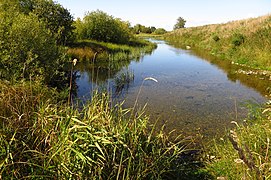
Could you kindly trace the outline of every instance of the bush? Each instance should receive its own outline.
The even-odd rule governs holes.
[[[76,28],[77,36],[80,39],[87,39],[100,41],[107,42],[124,44],[128,42],[129,41],[131,37],[131,33],[129,27],[129,23],[124,22],[119,19],[113,17],[101,11],[98,10],[93,12],[89,13],[84,17],[83,21],[79,20],[77,20],[75,24]]]
[[[216,43],[217,42],[220,40],[219,36],[215,35],[214,34],[213,39]]]
[[[231,41],[234,46],[239,46],[244,43],[245,39],[245,38],[242,34],[238,33],[236,33],[232,36],[232,40]]]
[[[15,10],[11,3],[6,4],[7,9],[4,12],[0,7],[1,11],[0,17],[1,21],[0,28],[1,35],[0,36],[1,41],[0,46],[0,78],[3,78],[7,80],[15,80],[26,79],[37,80],[46,84],[54,86],[63,86],[63,83],[66,82],[66,73],[64,70],[64,58],[62,58],[63,53],[57,45],[56,40],[43,22],[40,22],[38,17],[31,13],[28,15]],[[13,11],[11,16],[9,9]]]
[[[155,30],[154,33],[154,34],[161,35],[167,33],[167,31],[166,30],[162,28],[159,28]]]

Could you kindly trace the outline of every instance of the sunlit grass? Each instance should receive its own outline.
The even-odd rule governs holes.
[[[251,117],[246,120],[243,125],[240,125],[235,122],[231,122],[237,127],[229,132],[228,136],[223,139],[217,140],[212,148],[211,155],[213,157],[208,166],[208,170],[213,173],[215,177],[223,177],[227,179],[271,179],[271,153],[270,149],[271,125],[270,123],[271,119],[271,108],[270,103],[263,109],[258,109],[251,113]]]
[[[157,132],[154,125],[152,129],[148,129],[148,117],[141,111],[136,110],[136,115],[128,115],[132,109],[123,109],[120,104],[116,105],[112,105],[107,94],[94,94],[90,102],[81,107],[75,109],[64,101],[56,91],[47,88],[41,85],[32,83],[22,83],[19,85],[11,85],[7,83],[1,82],[0,89],[0,178],[7,179],[84,179],[151,179],[176,178],[177,174],[182,171],[181,154],[186,151],[186,142],[179,137],[172,140],[161,130]]]
[[[234,21],[228,23],[222,24],[207,25],[203,26],[180,29],[167,34],[163,37],[169,42],[174,45],[180,46],[184,48],[188,45],[194,48],[200,49],[222,59],[225,59],[237,63],[246,65],[254,68],[258,68],[262,69],[271,70],[271,40],[270,42],[271,29],[270,25],[271,19],[271,15],[267,15],[256,18],[252,18],[244,20]]]
[[[156,44],[143,40],[131,40],[128,45],[124,44],[115,44],[111,43],[99,42],[92,40],[81,40],[69,47],[67,53],[73,58],[77,58],[81,61],[88,61],[92,62],[94,60],[106,61],[111,60],[119,61],[124,60],[128,60],[136,58],[140,58],[142,55],[150,53],[156,48]]]

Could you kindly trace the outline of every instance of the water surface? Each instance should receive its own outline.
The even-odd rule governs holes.
[[[78,96],[82,98],[88,98],[93,88],[104,88],[113,93],[113,97],[118,101],[125,100],[124,107],[133,107],[141,85],[142,87],[138,100],[138,106],[143,106],[147,104],[146,111],[151,117],[150,121],[155,122],[158,118],[158,125],[160,126],[166,123],[165,129],[169,132],[175,128],[177,133],[192,134],[199,132],[203,135],[209,137],[223,133],[227,127],[231,126],[230,121],[244,119],[247,115],[247,109],[246,104],[249,102],[258,103],[262,103],[266,101],[265,94],[270,81],[256,77],[236,73],[236,69],[241,68],[227,62],[206,57],[204,55],[198,56],[192,51],[175,48],[162,41],[155,41],[159,46],[151,55],[147,55],[138,60],[117,63],[90,65],[82,65],[79,69],[79,73],[81,77],[77,79],[78,91]],[[134,78],[132,82],[120,89],[116,87],[115,79],[128,72],[132,73]],[[147,77],[155,78],[158,82],[150,81],[143,81]]]

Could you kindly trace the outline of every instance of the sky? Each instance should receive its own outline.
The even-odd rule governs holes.
[[[157,28],[163,28],[167,30],[172,30],[174,25],[178,17],[183,17],[186,21],[186,27],[199,26],[209,24],[225,23],[230,21],[255,17],[271,14],[271,0],[137,0],[133,1],[125,0],[55,0],[71,12],[75,19],[80,18],[82,19],[87,12],[91,12],[99,9],[116,18],[120,18],[125,21],[129,21],[131,25],[140,24],[147,26],[153,26]]]

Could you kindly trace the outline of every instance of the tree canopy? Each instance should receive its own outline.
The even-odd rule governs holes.
[[[55,35],[47,27],[48,24],[44,21],[41,21],[39,17],[34,13],[30,12],[22,11],[21,1],[15,0],[2,0],[0,3],[0,72],[0,78],[3,78],[7,80],[14,80],[27,79],[38,80],[48,85],[55,86],[63,85],[57,80],[64,80],[65,74],[63,65],[64,60],[62,57],[62,52],[56,42]]]
[[[117,43],[124,44],[128,42],[132,36],[130,29],[129,30],[130,24],[127,22],[125,22],[118,18],[115,18],[102,11],[98,10],[87,14],[86,15],[83,19],[84,20],[77,19],[77,21],[75,22],[77,38],[82,39],[89,39],[106,42]]]
[[[175,30],[178,29],[186,27],[185,26],[186,20],[184,18],[180,17],[177,19],[177,23],[175,24],[173,29]]]

